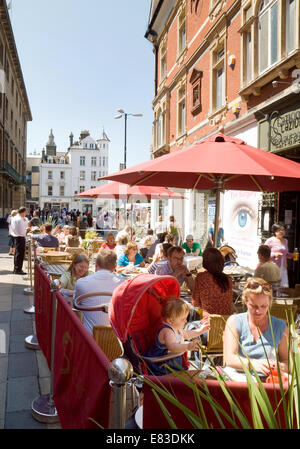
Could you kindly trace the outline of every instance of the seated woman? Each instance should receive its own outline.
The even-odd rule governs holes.
[[[215,248],[207,248],[203,253],[203,267],[206,271],[197,274],[195,285],[192,297],[192,305],[203,309],[203,316],[208,314],[231,315],[233,312],[233,303],[232,278],[223,273],[224,265],[224,260],[219,250]]]
[[[145,264],[143,257],[138,252],[138,248],[137,244],[133,242],[129,242],[126,246],[123,254],[118,258],[117,263],[117,272],[122,272],[128,265],[131,261],[134,265],[139,265],[144,268]]]
[[[106,241],[102,244],[101,249],[106,249],[115,250],[116,244],[115,238],[113,233],[109,232],[106,236]]]
[[[186,341],[185,340],[196,338],[209,329],[209,317],[204,318],[201,323],[201,327],[195,330],[188,331],[184,329],[189,313],[189,307],[186,302],[178,298],[169,298],[162,306],[162,312],[163,324],[158,328],[154,344],[142,355],[149,357],[167,356],[168,352],[179,353],[190,350],[195,350],[199,348],[200,340]],[[168,366],[177,371],[183,369],[181,354],[171,359],[159,362],[146,362],[149,369],[150,373],[159,376],[171,373]]]
[[[287,372],[288,360],[288,329],[284,321],[269,315],[268,312],[272,304],[272,290],[270,285],[264,280],[260,278],[249,278],[243,290],[242,298],[247,308],[247,312],[233,315],[227,319],[224,335],[224,358],[225,364],[238,370],[242,368],[241,360],[248,367],[248,356],[253,368],[259,373],[268,375],[275,364],[275,346],[278,354],[281,370]]]
[[[65,241],[66,247],[81,247],[82,245],[82,240],[80,236],[78,234],[77,229],[75,226],[71,226],[70,225],[68,234],[65,237]]]
[[[79,279],[88,275],[89,274],[89,261],[87,257],[83,254],[78,254],[73,260],[68,269],[65,273],[63,273],[59,281],[59,286],[63,293],[66,298],[73,295],[75,287],[75,282]]]
[[[116,248],[114,249],[117,255],[117,259],[118,258],[123,254],[127,244],[128,244],[129,240],[127,235],[122,235],[118,238],[117,243]]]
[[[65,243],[65,235],[62,229],[62,227],[61,225],[57,225],[55,228],[54,233],[55,237],[59,240],[59,244],[62,245]]]

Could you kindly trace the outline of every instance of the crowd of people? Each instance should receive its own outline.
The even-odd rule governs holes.
[[[81,304],[89,307],[103,304],[108,302],[107,294],[112,294],[116,287],[126,280],[124,273],[135,266],[143,267],[148,273],[163,276],[167,275],[175,277],[180,285],[185,285],[191,293],[191,305],[203,310],[203,318],[198,329],[191,331],[184,329],[190,310],[185,301],[175,298],[170,298],[162,312],[164,323],[158,330],[155,342],[146,355],[162,355],[169,351],[176,352],[195,349],[199,340],[189,340],[199,337],[202,342],[206,342],[210,323],[209,316],[213,314],[228,316],[224,337],[224,362],[239,370],[245,361],[262,374],[269,374],[271,367],[266,353],[271,354],[276,348],[283,371],[287,371],[288,347],[288,331],[286,323],[269,315],[272,299],[273,286],[288,285],[286,267],[286,259],[294,255],[288,251],[287,241],[284,237],[284,226],[280,223],[273,226],[274,235],[258,248],[258,264],[253,277],[248,279],[243,290],[243,301],[248,311],[236,314],[233,309],[233,284],[231,276],[224,273],[225,260],[219,249],[209,245],[203,251],[190,233],[183,242],[181,228],[172,215],[167,225],[160,216],[153,230],[149,229],[142,240],[137,239],[133,227],[126,226],[116,234],[108,232],[96,258],[94,273],[90,269],[90,261],[84,253],[76,255],[69,267],[59,280],[59,287],[66,298],[72,305],[74,298],[85,296]],[[22,267],[24,258],[26,237],[30,236],[40,247],[49,247],[57,250],[63,247],[82,247],[82,239],[79,234],[80,226],[57,224],[54,230],[51,223],[40,224],[38,212],[34,211],[28,219],[26,207],[21,207],[17,210],[12,211],[8,218],[9,230],[9,254],[14,256],[14,274],[25,274]],[[99,311],[83,311],[83,324],[92,335],[95,324],[109,324],[107,312]],[[188,256],[202,256],[202,270],[195,275],[188,269],[184,259]],[[159,365],[151,367],[156,374],[164,374]],[[225,234],[222,230],[218,237],[221,241]],[[94,296],[92,294],[99,291],[107,293]],[[213,228],[210,232],[213,241]],[[174,368],[173,362],[167,362]]]

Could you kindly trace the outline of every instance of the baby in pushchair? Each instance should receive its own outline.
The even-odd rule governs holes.
[[[186,302],[178,298],[173,297],[163,303],[161,311],[163,322],[157,331],[154,344],[142,355],[146,358],[153,358],[165,356],[169,353],[173,353],[174,357],[167,360],[158,361],[157,359],[147,361],[147,366],[151,374],[159,376],[167,374],[171,372],[170,368],[177,371],[188,367],[184,365],[184,360],[181,355],[186,351],[197,350],[200,342],[199,336],[209,329],[209,317],[204,318],[201,322],[200,327],[194,330],[186,330],[185,327],[190,310]]]

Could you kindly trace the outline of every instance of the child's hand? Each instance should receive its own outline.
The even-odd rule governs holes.
[[[199,349],[199,345],[201,342],[201,340],[200,339],[196,339],[188,343],[187,348],[189,350],[197,350]]]
[[[208,314],[207,316],[206,316],[200,321],[201,325],[201,334],[210,329],[210,318]]]

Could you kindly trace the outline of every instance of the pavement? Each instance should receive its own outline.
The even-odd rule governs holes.
[[[32,416],[31,405],[33,400],[40,396],[50,392],[50,374],[47,363],[40,349],[28,349],[25,345],[25,338],[35,334],[34,314],[23,311],[33,304],[33,295],[24,294],[24,289],[31,286],[28,277],[12,274],[13,268],[13,257],[8,255],[8,229],[0,229],[0,429],[55,429],[60,428],[60,423],[48,424],[39,422]],[[26,260],[24,261],[23,270],[28,272]]]

